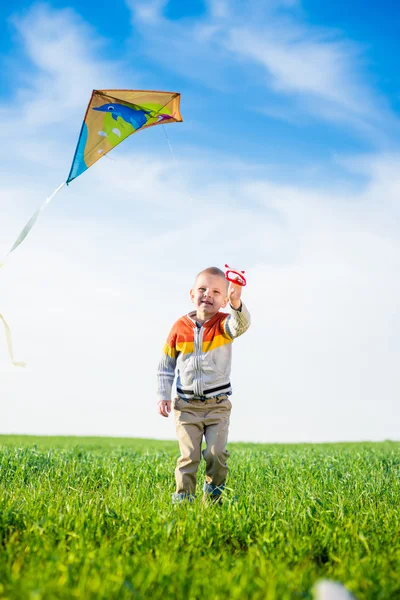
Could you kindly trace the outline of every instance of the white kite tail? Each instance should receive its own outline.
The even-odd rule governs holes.
[[[54,197],[62,188],[66,184],[64,182],[47,198],[40,207],[33,215],[22,230],[11,249],[0,263],[0,269],[4,264],[8,257],[25,239],[33,227],[41,213]],[[0,319],[4,325],[8,350],[11,359],[14,366],[23,367],[27,366],[25,362],[16,362],[14,359],[11,335],[11,331],[4,317],[0,313]]]
[[[24,362],[19,362],[15,361],[14,357],[12,344],[11,333],[10,329],[6,321],[2,315],[0,313],[0,320],[3,322],[5,330],[8,349],[9,354],[12,362],[14,366],[21,367],[26,367],[26,363]]]
[[[43,203],[37,211],[33,215],[29,220],[22,230],[12,247],[5,257],[0,263],[0,268],[3,266],[8,257],[25,239],[33,227],[41,213],[54,197],[64,186],[66,182],[63,182]]]

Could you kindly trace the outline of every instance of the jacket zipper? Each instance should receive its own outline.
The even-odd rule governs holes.
[[[194,394],[198,396],[202,396],[203,394],[202,370],[201,365],[202,349],[203,331],[203,327],[199,328],[195,325],[194,334],[194,348],[195,352],[194,361],[194,368],[196,377],[194,381]]]

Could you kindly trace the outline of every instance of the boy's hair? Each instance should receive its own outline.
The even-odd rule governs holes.
[[[226,287],[228,288],[229,283],[226,279],[224,271],[223,271],[217,267],[208,267],[197,274],[195,281],[196,282],[200,275],[204,274],[208,274],[222,277],[226,283]]]

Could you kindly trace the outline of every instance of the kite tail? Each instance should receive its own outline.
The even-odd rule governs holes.
[[[8,257],[25,239],[33,227],[41,213],[54,197],[62,188],[66,184],[64,182],[45,200],[38,210],[34,213],[21,232],[10,250],[2,261],[0,261],[0,268],[4,265]],[[18,362],[14,360],[12,345],[11,332],[9,326],[4,318],[0,313],[0,320],[3,321],[8,349],[9,354],[13,364],[18,367],[26,367],[26,362]]]
[[[11,253],[22,243],[32,229],[38,218],[41,213],[54,197],[62,188],[66,184],[64,182],[48,197],[40,207],[33,215],[22,230],[17,239],[10,250],[2,261],[0,261],[0,268],[4,265],[6,260]]]
[[[9,354],[11,359],[14,366],[21,367],[26,367],[26,363],[24,362],[18,362],[14,360],[14,359],[11,336],[11,332],[9,327],[3,316],[0,313],[0,320],[2,320],[4,325],[5,330],[8,349]]]

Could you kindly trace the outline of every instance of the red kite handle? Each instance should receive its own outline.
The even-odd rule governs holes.
[[[246,285],[246,280],[244,276],[245,271],[241,271],[230,268],[226,263],[225,265],[226,271],[226,275],[225,275],[227,280],[237,285],[244,286]],[[231,277],[235,275],[235,278]]]

